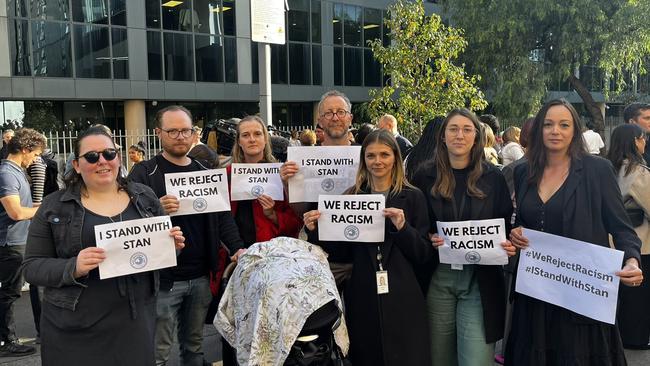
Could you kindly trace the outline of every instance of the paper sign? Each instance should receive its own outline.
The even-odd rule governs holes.
[[[288,181],[289,197],[290,202],[318,202],[319,195],[334,195],[341,194],[348,188],[354,185],[360,158],[360,146],[322,146],[318,147],[287,147],[287,160],[295,162],[299,165],[299,171]]]
[[[506,242],[505,227],[505,223],[503,218],[497,219],[468,221],[446,222],[437,222],[438,235],[444,239],[444,244],[438,248],[441,263],[454,264],[503,265],[508,263],[508,259],[506,251],[502,248],[501,243]]]
[[[177,173],[165,174],[165,181],[166,193],[177,197],[180,202],[180,208],[169,216],[176,216],[225,211],[230,211],[230,206],[226,170],[224,169],[213,169],[211,170],[204,170],[182,173]]]
[[[619,282],[619,277],[614,274],[622,268],[624,252],[576,240],[532,230],[524,229],[523,234],[529,241],[529,247],[521,252],[517,273],[516,290],[518,292],[561,307],[593,319],[611,324],[615,324]]]
[[[285,33],[286,33],[285,20],[285,0],[251,0],[251,37],[253,42],[280,44],[285,44],[286,40]]]
[[[104,279],[176,266],[176,254],[174,240],[169,234],[172,224],[169,216],[160,216],[150,218],[138,219],[94,226],[97,247],[105,249],[106,259],[99,266],[100,279]]]
[[[382,213],[385,206],[385,196],[380,195],[320,195],[318,203],[318,209],[322,215],[318,218],[319,240],[328,241],[367,242],[384,242],[385,226],[385,218]]]
[[[270,196],[273,200],[278,201],[284,200],[284,190],[282,181],[279,174],[281,163],[271,163],[249,164],[233,163],[231,166],[231,199],[235,201],[255,199],[264,194]]]

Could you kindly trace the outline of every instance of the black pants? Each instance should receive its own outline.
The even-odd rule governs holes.
[[[14,302],[19,298],[22,285],[22,277],[20,272],[20,268],[23,258],[24,245],[22,248],[14,246],[0,246],[0,341],[16,340],[13,307]]]

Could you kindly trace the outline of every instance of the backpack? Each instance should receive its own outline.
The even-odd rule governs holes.
[[[58,184],[58,165],[56,161],[48,157],[41,156],[41,158],[46,165],[45,177],[43,193],[43,198],[51,193],[58,191],[60,188]]]

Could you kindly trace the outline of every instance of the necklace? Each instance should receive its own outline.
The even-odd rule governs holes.
[[[109,220],[113,223],[117,223],[116,222],[116,221],[114,221],[112,216],[108,216]],[[122,222],[122,214],[120,211],[119,216],[119,221],[117,221],[118,222]]]

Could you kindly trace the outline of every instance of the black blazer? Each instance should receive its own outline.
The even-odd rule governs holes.
[[[503,338],[505,317],[505,284],[502,266],[488,265],[476,265],[476,272],[483,308],[483,312],[486,340],[489,344]],[[471,219],[475,220],[504,218],[506,226],[506,232],[510,232],[510,222],[513,209],[508,188],[504,176],[495,166],[484,162],[482,175],[478,182],[478,187],[488,196],[484,199],[470,198]],[[412,183],[423,191],[427,201],[430,221],[430,232],[437,232],[436,221],[444,220],[442,216],[443,206],[451,202],[434,197],[431,193],[432,188],[436,178],[436,168],[434,162],[429,162],[417,172]],[[420,275],[423,285],[427,288],[434,270],[440,262],[435,250],[435,255],[426,268],[420,270]]]
[[[563,223],[562,236],[607,247],[610,246],[608,233],[612,235],[615,248],[625,252],[624,261],[631,257],[636,259],[640,262],[640,250],[641,242],[634,230],[625,211],[620,191],[613,167],[609,161],[600,157],[587,154],[578,159],[572,160],[569,174],[567,178],[563,206]],[[524,162],[515,168],[514,175],[515,191],[517,207],[521,207],[523,198],[531,187],[536,188],[528,183],[529,162]],[[518,211],[516,225],[520,225],[520,215]]]

